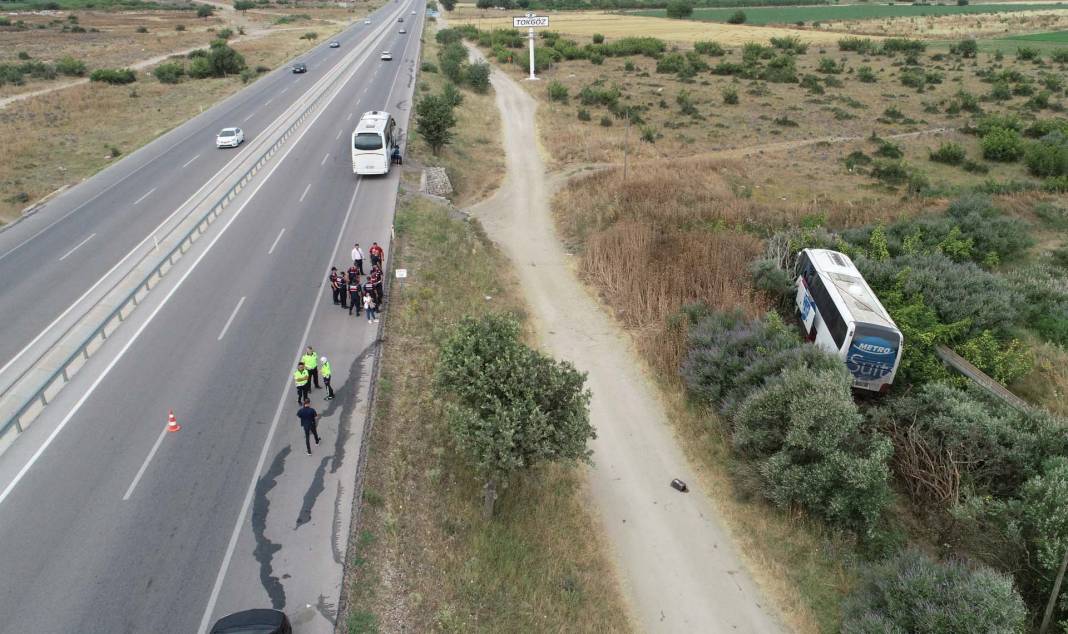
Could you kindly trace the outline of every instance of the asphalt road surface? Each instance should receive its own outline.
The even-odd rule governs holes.
[[[335,99],[320,108],[109,341],[0,460],[0,633],[197,632],[231,610],[270,606],[287,611],[298,632],[332,632],[347,539],[357,456],[380,324],[349,316],[332,304],[325,280],[330,265],[347,265],[352,242],[389,244],[399,170],[385,177],[357,178],[350,173],[349,136],[362,111],[388,109],[406,131],[422,22],[422,3],[392,2],[338,37],[344,52],[379,23],[403,15],[408,36],[388,28]],[[277,71],[59,198],[33,217],[0,234],[0,262],[3,359],[10,357],[234,155],[214,147],[214,132],[227,125],[239,125],[252,137],[339,53],[325,44],[305,56],[307,76]],[[337,400],[326,402],[322,391],[312,391],[323,443],[306,456],[291,378],[299,351],[309,343],[332,360]],[[170,407],[183,427],[178,433],[163,432]],[[379,62],[381,49],[393,51],[393,62]]]

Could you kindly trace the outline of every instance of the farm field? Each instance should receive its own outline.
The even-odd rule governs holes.
[[[893,459],[857,500],[872,501],[880,510],[863,522],[875,532],[864,538],[804,499],[812,490],[786,504],[769,473],[791,454],[787,449],[764,462],[766,449],[749,445],[744,398],[767,399],[752,407],[779,407],[786,399],[778,365],[752,384],[733,388],[729,357],[746,368],[762,358],[781,322],[793,338],[792,310],[783,290],[790,283],[793,253],[810,244],[846,251],[857,261],[913,346],[893,394],[858,407],[845,389],[841,402],[866,442],[889,443],[897,457],[935,449],[939,432],[920,424],[943,415],[938,404],[953,401],[952,424],[966,428],[983,415],[1010,427],[1063,436],[1068,420],[1021,418],[973,391],[932,358],[929,335],[946,342],[1030,402],[1062,417],[1068,380],[1068,236],[1065,56],[1052,50],[1020,53],[1006,45],[999,55],[965,47],[835,35],[832,42],[765,36],[746,45],[718,38],[728,26],[688,41],[684,25],[663,42],[615,37],[597,27],[582,28],[560,21],[539,42],[539,80],[523,84],[538,101],[542,151],[563,184],[553,203],[559,232],[585,279],[625,327],[673,406],[677,430],[692,458],[708,470],[707,489],[721,492],[725,514],[763,577],[785,580],[775,593],[795,631],[861,631],[857,606],[872,599],[872,584],[915,568],[933,571],[960,557],[998,581],[1001,624],[987,627],[951,620],[972,612],[974,606],[944,606],[951,631],[1024,631],[1036,625],[1059,562],[1034,560],[1042,538],[1068,539],[1058,528],[1016,537],[962,488],[934,500],[923,479],[950,468],[1002,513],[1017,508],[1050,466],[1011,467],[1017,485],[991,488],[964,462],[979,455],[928,467]],[[517,80],[526,75],[523,36],[467,32],[467,38]],[[1068,446],[1036,440],[1035,460],[1068,458]],[[651,273],[633,276],[633,262],[657,262]],[[900,568],[878,568],[873,562],[889,554]],[[786,426],[793,413],[759,424]],[[908,545],[934,557],[914,560]],[[1015,310],[1005,306],[1005,296],[1020,299]],[[835,495],[857,485],[838,483]]]
[[[836,6],[772,7],[759,7],[743,8],[746,18],[746,24],[756,25],[805,23],[850,20],[868,20],[888,18],[991,14],[1030,11],[1068,10],[1068,5],[1015,3],[1009,4],[975,4],[962,6],[950,5],[891,5],[873,3]],[[695,8],[691,20],[725,22],[740,9],[734,8],[700,8]],[[634,14],[656,17],[667,17],[664,9],[654,9],[634,12]]]
[[[980,49],[985,51],[1002,50],[1008,52],[1012,52],[1019,48],[1033,48],[1049,54],[1055,50],[1068,48],[1068,30],[1054,32],[1040,33],[982,40],[978,42]]]

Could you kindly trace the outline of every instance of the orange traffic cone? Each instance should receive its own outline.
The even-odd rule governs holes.
[[[181,427],[178,423],[173,411],[174,410],[170,410],[168,417],[167,432],[175,432],[180,431]]]

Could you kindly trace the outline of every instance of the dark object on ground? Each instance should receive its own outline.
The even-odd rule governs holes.
[[[675,489],[681,492],[688,492],[688,488],[686,483],[676,478],[671,481],[671,486]]]
[[[246,633],[265,634],[292,634],[292,629],[286,615],[282,612],[271,609],[251,609],[232,614],[217,621],[208,634],[242,634]]]

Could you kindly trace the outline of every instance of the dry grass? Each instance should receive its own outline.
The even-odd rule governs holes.
[[[1036,357],[1033,371],[1012,386],[1013,391],[1029,402],[1040,405],[1056,415],[1068,417],[1068,349],[1046,342],[1031,341],[1030,348]]]
[[[463,89],[463,103],[454,110],[457,121],[452,142],[435,157],[415,131],[415,116],[411,120],[412,142],[409,147],[410,153],[424,158],[425,163],[445,167],[454,189],[451,199],[457,205],[466,206],[488,197],[499,185],[505,174],[504,152],[501,142],[501,124],[492,89],[484,95],[468,89]],[[439,73],[420,72],[415,100],[426,94],[440,93],[447,79]],[[422,59],[437,66],[438,45],[434,38],[437,28],[432,21],[423,34]]]
[[[995,37],[1011,33],[1060,30],[1068,27],[1068,11],[1052,8],[1048,11],[1026,11],[1007,13],[894,18],[873,20],[850,20],[824,23],[822,28],[840,33],[860,34],[876,36],[900,36],[927,39],[953,39]]]
[[[749,41],[763,41],[769,38],[795,35],[805,41],[816,43],[834,43],[840,35],[818,31],[771,27],[749,26],[678,20],[594,11],[538,11],[538,15],[549,15],[552,30],[570,37],[589,38],[595,33],[604,34],[608,39],[632,36],[651,36],[673,42],[690,43],[700,40],[716,40],[725,45],[737,46]],[[482,29],[512,28],[511,12],[480,10],[463,7],[448,16],[451,25],[472,24]]]
[[[29,203],[19,200],[24,192],[32,202],[63,185],[76,183],[100,170],[112,161],[109,148],[113,146],[125,155],[202,111],[205,107],[241,89],[243,85],[238,77],[189,81],[174,85],[161,84],[143,72],[138,82],[123,87],[98,84],[86,84],[13,103],[0,111],[0,138],[4,139],[4,151],[0,156],[0,221],[12,220]],[[265,65],[274,67],[313,44],[299,38],[300,31],[283,31],[263,38],[235,44],[250,66]]]
[[[506,258],[482,235],[476,223],[448,218],[446,209],[419,197],[405,198],[398,213],[394,255],[413,275],[393,293],[387,323],[375,427],[371,435],[360,531],[354,538],[341,632],[419,632],[442,631],[527,632],[625,632],[630,628],[598,528],[586,509],[581,469],[549,467],[523,478],[503,492],[495,519],[487,523],[480,518],[480,485],[449,443],[442,405],[432,391],[432,374],[441,340],[462,314],[480,315],[489,311],[523,312],[516,283]]]

